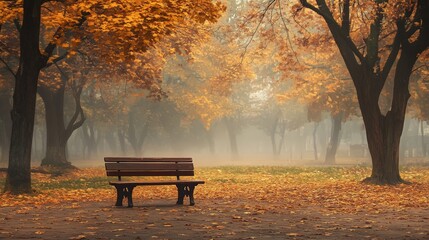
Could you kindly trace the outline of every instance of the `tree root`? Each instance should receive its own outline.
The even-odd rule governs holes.
[[[389,179],[377,177],[369,177],[362,180],[362,183],[366,184],[381,185],[389,185],[408,184],[412,184],[411,182],[404,180],[401,178],[400,177],[396,179]]]

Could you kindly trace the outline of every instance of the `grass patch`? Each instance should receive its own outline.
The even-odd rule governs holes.
[[[102,189],[110,188],[112,187],[108,184],[108,180],[109,181],[107,177],[94,177],[90,178],[85,178],[65,180],[55,181],[55,178],[51,181],[47,182],[43,181],[34,181],[33,187],[38,190],[42,190],[63,189],[89,189],[87,188]]]

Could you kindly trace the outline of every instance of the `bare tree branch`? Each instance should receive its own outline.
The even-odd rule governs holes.
[[[262,23],[263,19],[264,19],[266,14],[269,9],[276,1],[277,0],[270,0],[267,6],[262,13],[262,15],[258,23],[258,24],[255,29],[251,36],[250,40],[247,43],[244,48],[244,51],[241,56],[241,60],[240,63],[242,63],[244,59],[244,57],[247,52],[248,48],[260,26]]]

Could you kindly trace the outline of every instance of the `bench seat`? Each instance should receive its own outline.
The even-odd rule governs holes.
[[[153,185],[168,185],[187,184],[204,184],[205,182],[201,180],[167,180],[165,181],[110,181],[109,184],[112,185],[136,185],[134,186],[143,185],[148,185],[146,186]]]
[[[191,205],[195,204],[193,195],[195,187],[199,184],[204,184],[205,182],[201,180],[185,179],[180,179],[181,176],[194,176],[194,168],[192,158],[141,158],[119,157],[105,157],[105,164],[107,176],[116,176],[118,180],[116,181],[109,181],[109,184],[113,186],[117,189],[117,197],[116,206],[122,206],[122,202],[124,198],[128,198],[128,207],[133,207],[132,195],[133,189],[137,186],[176,185],[178,192],[178,197],[177,204],[183,204],[184,196],[189,196]],[[121,177],[127,177],[129,176],[139,176],[176,177],[176,179],[148,180],[144,180],[140,179],[123,181]]]

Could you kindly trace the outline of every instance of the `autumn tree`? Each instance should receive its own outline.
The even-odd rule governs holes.
[[[72,29],[83,27],[86,21],[95,26],[101,34],[106,29],[110,29],[110,35],[100,34],[92,38],[96,41],[103,41],[106,47],[116,43],[116,56],[123,59],[131,51],[143,51],[160,40],[163,36],[171,34],[176,26],[174,22],[194,19],[199,23],[216,20],[223,8],[220,4],[214,4],[210,1],[206,1],[196,4],[192,1],[179,3],[171,1],[167,3],[159,2],[152,2],[147,5],[132,1],[119,4],[114,1],[63,2],[67,6],[73,9],[72,17],[67,17],[67,21],[55,30],[53,36],[45,46],[40,45],[40,36],[42,9],[42,5],[49,4],[49,1],[25,1],[21,2],[8,2],[2,5],[8,10],[23,9],[22,25],[18,19],[20,44],[20,56],[19,67],[15,74],[15,80],[14,97],[12,113],[12,133],[8,172],[5,190],[14,193],[31,192],[30,162],[34,120],[35,104],[39,72],[54,58],[53,53],[59,43],[66,37],[68,32]],[[128,30],[127,34],[112,34],[120,32],[124,27]],[[131,38],[135,44],[126,44]],[[148,25],[142,25],[143,21],[148,21]],[[120,10],[124,10],[123,14],[117,14]],[[39,50],[44,47],[44,51]]]
[[[404,122],[407,103],[410,96],[408,88],[414,65],[420,54],[429,47],[429,3],[423,0],[411,1],[378,1],[358,2],[348,0],[328,2],[324,0],[317,0],[313,2],[302,0],[294,7],[295,14],[308,14],[308,10],[315,13],[324,20],[332,35],[346,65],[355,86],[362,115],[365,125],[369,149],[373,165],[371,177],[365,180],[368,182],[394,184],[403,182],[399,172],[399,146]],[[385,114],[381,111],[378,103],[381,92],[390,74],[394,80],[391,108]],[[395,72],[391,71],[396,62]]]

